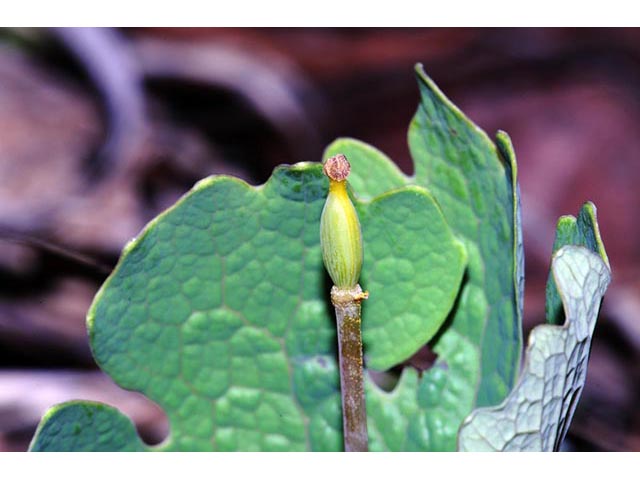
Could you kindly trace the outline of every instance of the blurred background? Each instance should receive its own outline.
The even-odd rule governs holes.
[[[52,404],[76,398],[93,399],[117,406],[133,419],[144,439],[155,444],[167,434],[166,418],[156,406],[137,393],[123,391],[99,371],[91,358],[84,318],[94,294],[114,266],[124,243],[201,178],[218,172],[239,176],[256,185],[265,181],[276,164],[320,160],[324,147],[338,136],[353,136],[376,146],[391,156],[406,173],[412,173],[405,135],[419,98],[412,67],[419,61],[448,97],[491,136],[500,128],[510,133],[518,156],[522,196],[526,266],[525,332],[544,320],[544,292],[557,217],[577,213],[584,200],[594,200],[614,275],[596,329],[587,382],[564,448],[570,450],[640,450],[640,224],[637,213],[640,196],[640,29],[571,29],[15,29],[0,30],[0,451],[25,451],[43,412]]]

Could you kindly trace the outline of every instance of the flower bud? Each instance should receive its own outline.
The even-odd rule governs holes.
[[[330,183],[328,196],[321,216],[320,233],[324,264],[335,285],[340,288],[354,288],[358,283],[363,260],[362,235],[357,213],[347,193],[347,183],[346,179],[350,172],[350,166],[345,156],[341,154],[328,159],[323,166],[323,171],[329,178]]]

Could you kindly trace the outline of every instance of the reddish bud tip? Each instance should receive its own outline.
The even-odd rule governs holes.
[[[323,172],[331,179],[335,181],[341,181],[345,180],[348,176],[350,172],[350,165],[346,157],[341,153],[326,160],[323,166]]]

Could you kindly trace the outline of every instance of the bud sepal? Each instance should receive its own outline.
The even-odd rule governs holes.
[[[324,264],[335,285],[340,288],[354,288],[358,283],[363,261],[363,253],[361,229],[357,213],[348,195],[346,179],[350,171],[349,163],[344,155],[336,155],[325,162],[323,170],[328,177],[330,182],[328,195],[322,212],[320,226],[320,238]]]

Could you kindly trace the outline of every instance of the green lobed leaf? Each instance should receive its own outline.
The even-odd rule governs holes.
[[[552,274],[564,306],[566,321],[563,326],[549,325],[538,325],[530,334],[523,373],[517,385],[505,401],[498,407],[478,409],[464,423],[459,432],[459,451],[557,451],[568,429],[586,378],[591,340],[602,298],[610,281],[610,269],[601,256],[584,247],[568,245],[560,248],[554,255],[552,261]]]
[[[377,197],[371,204],[358,208],[364,237],[372,240],[365,243],[365,263],[367,267],[361,276],[361,282],[372,293],[369,299],[363,303],[363,337],[366,347],[366,362],[368,367],[381,369],[408,358],[436,334],[453,306],[466,264],[466,253],[461,243],[453,236],[432,196],[420,187],[411,186]]]
[[[35,435],[30,447],[30,451],[84,451],[105,452],[128,451],[142,451],[146,448],[137,436],[135,428],[131,420],[114,408],[98,403],[86,401],[72,401],[55,406],[46,413]]]
[[[492,405],[502,400],[513,386],[518,371],[521,352],[521,329],[520,306],[517,301],[518,295],[516,264],[518,237],[518,230],[514,225],[517,188],[515,158],[511,155],[505,162],[489,138],[448,101],[434,101],[443,95],[420,68],[418,72],[423,100],[409,130],[409,144],[415,163],[415,182],[427,185],[437,199],[453,229],[463,240],[469,253],[469,266],[458,306],[449,328],[466,337],[480,349],[480,364],[475,405]],[[511,145],[507,135],[503,133],[498,137],[502,146]],[[512,149],[502,148],[503,153]]]
[[[338,450],[342,448],[339,385],[335,359],[335,328],[328,307],[328,292],[318,246],[318,221],[327,186],[316,164],[277,169],[265,187],[253,188],[237,180],[219,177],[205,180],[171,210],[158,218],[125,251],[118,267],[97,296],[88,319],[92,345],[100,366],[124,387],[141,391],[166,409],[172,433],[160,450]],[[438,357],[436,364],[420,376],[406,368],[393,392],[387,394],[367,378],[367,406],[372,450],[454,450],[459,425],[475,405],[501,400],[512,385],[520,353],[521,263],[515,159],[506,133],[497,135],[499,149],[438,90],[419,66],[418,71],[421,102],[408,134],[417,174],[407,178],[381,152],[360,142],[342,138],[330,146],[325,155],[345,153],[352,164],[351,184],[358,197],[372,203],[356,202],[364,231],[365,261],[361,284],[372,293],[364,308],[365,360],[369,368],[383,370],[401,362],[429,340]],[[91,442],[93,424],[84,423],[77,435]],[[464,286],[457,291],[464,270]],[[444,220],[449,220],[458,242]],[[405,185],[418,185],[388,193]]]
[[[328,186],[319,164],[301,164],[277,169],[264,187],[255,188],[233,178],[217,177],[204,180],[172,208],[153,221],[139,237],[127,246],[120,262],[97,296],[88,315],[90,339],[97,363],[121,386],[142,392],[166,410],[172,434],[159,450],[342,450],[339,384],[336,364],[334,319],[326,300],[328,292],[319,244],[319,219]],[[390,340],[410,354],[416,330],[427,329],[435,333],[452,307],[465,268],[465,250],[453,235],[432,197],[420,187],[409,187],[357,204],[365,237],[365,250],[376,257],[369,264],[372,333],[382,321],[399,325],[392,339],[379,338],[380,344]],[[101,406],[75,403],[59,407],[45,417],[33,446],[33,450],[63,450],[82,444],[88,449],[109,449],[111,439],[98,436],[95,428],[121,427],[123,415]],[[128,440],[113,445],[113,449],[140,445],[131,428],[118,435]],[[74,418],[73,435],[55,436],[61,422]]]

